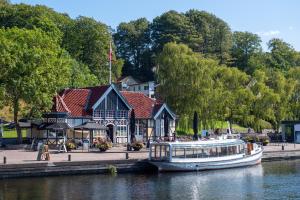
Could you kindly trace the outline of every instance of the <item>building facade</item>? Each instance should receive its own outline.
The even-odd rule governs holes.
[[[52,112],[44,115],[43,123],[48,125],[52,123],[66,123],[69,128],[66,132],[68,139],[72,138],[78,140],[82,139],[91,140],[91,138],[104,137],[109,137],[113,143],[126,143],[130,141],[130,134],[129,130],[130,116],[131,111],[134,109],[136,121],[136,129],[135,134],[137,140],[145,142],[150,139],[155,139],[163,137],[167,135],[170,137],[175,130],[175,124],[176,116],[165,103],[158,101],[147,96],[142,93],[129,91],[119,91],[115,84],[102,86],[74,89],[65,89],[55,96],[53,102]],[[73,130],[72,128],[83,124],[88,121],[94,121],[107,128],[107,130],[93,130],[93,132]],[[55,138],[62,135],[64,131],[57,131],[43,130],[40,124],[36,132],[49,140],[49,136]],[[167,126],[163,123],[168,122]]]
[[[129,91],[140,92],[147,96],[151,98],[155,98],[155,82],[153,81],[144,82],[140,82],[132,77],[133,76],[127,76],[119,79],[117,83],[118,84],[118,88],[122,91]]]

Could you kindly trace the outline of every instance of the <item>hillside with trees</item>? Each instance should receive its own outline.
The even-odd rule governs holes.
[[[149,21],[145,18],[141,18],[128,22],[121,22],[114,31],[107,25],[92,18],[82,16],[72,19],[67,14],[59,13],[45,6],[32,6],[24,4],[12,4],[5,0],[0,1],[0,107],[10,106],[16,122],[18,117],[39,118],[42,112],[49,111],[52,103],[52,97],[57,91],[67,87],[71,88],[107,84],[109,79],[108,56],[110,42],[113,41],[113,80],[123,75],[130,75],[142,81],[155,80],[159,85],[157,89],[159,97],[166,101],[180,117],[180,127],[186,122],[191,123],[194,111],[198,111],[201,128],[214,128],[215,121],[227,121],[260,130],[267,127],[278,129],[281,120],[300,120],[300,54],[291,45],[280,39],[274,38],[268,42],[268,51],[263,50],[260,37],[255,33],[237,31],[233,32],[226,22],[214,15],[204,11],[192,10],[182,13],[175,11],[169,11]]]

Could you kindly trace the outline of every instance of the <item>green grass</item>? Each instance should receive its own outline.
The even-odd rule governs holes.
[[[178,127],[176,131],[178,135],[191,135],[195,134],[193,133],[193,129],[191,128],[186,129],[179,127]],[[244,127],[240,126],[237,124],[233,124],[232,127],[233,128],[235,132],[247,132],[248,129]],[[228,126],[227,122],[217,121],[216,123],[215,121],[214,127],[224,129],[228,128]],[[201,134],[201,130],[203,129],[199,128],[199,134]]]
[[[8,129],[4,128],[4,131],[3,138],[17,138],[17,133],[15,129]],[[26,130],[23,129],[22,132],[22,136],[23,138],[26,137]]]

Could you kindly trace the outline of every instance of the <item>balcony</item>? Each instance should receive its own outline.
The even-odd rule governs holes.
[[[94,119],[95,118],[110,119],[127,119],[128,117],[128,111],[126,110],[95,110],[93,114]]]

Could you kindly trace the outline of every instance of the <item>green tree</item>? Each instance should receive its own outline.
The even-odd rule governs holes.
[[[229,121],[230,125],[230,129],[232,129],[232,125],[235,121],[235,123],[246,124],[250,121],[249,117],[251,105],[254,98],[252,93],[248,87],[250,81],[250,77],[245,73],[241,71],[236,68],[230,68],[225,66],[221,66],[216,72],[215,76],[217,77],[216,82],[220,82],[220,87],[222,88],[223,96],[223,100],[217,103],[219,104],[223,104],[223,108],[224,112],[220,119],[224,120]]]
[[[255,81],[250,85],[249,89],[250,88],[255,98],[251,106],[251,107],[248,124],[252,127],[257,131],[261,131],[264,128],[272,128],[272,122],[276,121],[275,111],[276,105],[280,102],[280,98],[278,94],[274,93],[274,91],[269,87],[266,84],[268,77],[265,71],[261,70],[256,70],[254,73],[252,79]]]
[[[190,23],[189,18],[182,14],[175,11],[168,11],[160,16],[156,17],[153,21],[151,25],[151,38],[153,42],[153,49],[156,54],[160,53],[166,43],[172,42],[183,43],[187,45],[191,48],[195,48],[202,40],[201,35],[197,33],[195,27]]]
[[[192,9],[185,13],[193,27],[196,29],[196,36],[198,35],[199,39],[192,41],[198,45],[189,45],[194,51],[202,53],[208,57],[217,59],[222,64],[229,63],[231,59],[230,56],[230,50],[232,46],[232,34],[230,28],[226,22],[212,14],[202,11],[194,10]]]
[[[21,110],[20,103],[21,101],[26,103],[28,107],[32,108],[31,112],[41,112],[49,110],[49,109],[52,104],[52,98],[57,90],[68,85],[72,61],[66,52],[60,48],[56,41],[46,33],[37,29],[30,30],[15,28],[10,29],[0,29],[0,87],[4,88],[5,97],[13,109],[14,118],[18,135],[19,142],[23,141],[20,128],[18,124],[18,116]]]
[[[158,91],[162,98],[173,108],[176,113],[179,113],[183,119],[186,115],[191,119],[194,111],[199,111],[199,120],[203,127],[207,128],[212,120],[215,120],[218,113],[215,111],[219,108],[213,104],[211,100],[215,100],[215,104],[219,99],[215,98],[221,90],[214,89],[214,83],[212,80],[212,76],[218,65],[216,61],[204,58],[199,54],[194,52],[189,48],[186,45],[173,43],[169,43],[164,46],[162,53],[159,56],[158,61],[159,67],[157,71],[157,76],[159,84]]]
[[[110,45],[112,38],[109,28],[105,25],[91,18],[84,17],[80,17],[75,20],[73,24],[67,28],[66,32],[64,35],[62,45],[70,54],[74,58],[81,63],[86,64],[94,75],[97,76],[99,84],[107,84],[109,79],[109,69],[108,64],[109,60],[108,57]],[[115,59],[115,55],[113,55],[112,72],[113,78],[120,77],[121,69],[123,64],[122,60]]]
[[[154,60],[152,54],[151,48],[150,27],[150,22],[148,22],[146,18],[142,18],[135,20],[128,23],[120,23],[114,35],[114,41],[116,45],[117,51],[117,55],[124,60],[123,75],[131,75],[140,79],[144,79],[153,80],[153,73],[152,68],[154,65]]]
[[[275,120],[271,122],[275,130],[279,131],[280,124],[282,120],[287,119],[292,117],[291,107],[295,90],[296,84],[296,80],[294,80],[290,78],[286,78],[282,71],[276,70],[268,70],[267,73],[268,79],[266,83],[267,84],[269,88],[271,88],[278,97],[279,101],[274,105],[275,107],[274,111],[275,115]]]
[[[72,65],[70,71],[71,69],[71,75],[69,80],[68,87],[73,88],[78,88],[83,87],[94,86],[98,85],[98,81],[97,77],[93,74],[91,72],[87,65],[80,63],[75,60],[72,60]]]
[[[248,32],[234,32],[233,34],[233,38],[232,55],[233,61],[232,65],[246,72],[250,72],[250,66],[249,61],[250,63],[250,58],[254,56],[257,57],[256,54],[262,54],[261,40],[259,36],[255,34]]]
[[[295,81],[295,85],[293,93],[289,103],[290,107],[291,116],[290,117],[291,120],[300,120],[300,67],[294,67],[296,68],[291,68],[288,72],[288,78],[291,79]]]
[[[16,27],[30,29],[40,28],[47,33],[54,39],[61,43],[61,39],[66,29],[72,21],[68,15],[64,14],[58,13],[47,7],[38,5],[36,6],[32,6],[24,4],[8,4],[10,5],[3,6],[0,10],[0,26],[8,28]]]
[[[280,39],[274,38],[268,42],[268,47],[270,51],[270,53],[268,53],[267,63],[268,67],[278,69],[285,71],[287,71],[292,67],[299,66],[300,64],[299,54],[295,51],[293,47],[289,44]]]

